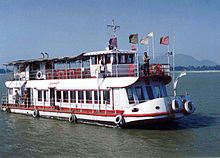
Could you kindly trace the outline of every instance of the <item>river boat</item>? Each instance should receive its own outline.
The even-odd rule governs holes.
[[[100,51],[85,52],[75,56],[66,56],[58,58],[50,58],[47,53],[42,53],[42,58],[15,61],[4,64],[6,68],[11,67],[13,68],[10,79],[5,82],[7,89],[7,95],[2,98],[1,109],[7,112],[30,115],[35,118],[39,117],[60,118],[75,123],[79,122],[114,126],[118,127],[135,126],[143,126],[149,123],[155,123],[174,120],[192,114],[195,109],[189,95],[173,96],[168,96],[166,87],[172,80],[169,64],[151,64],[146,68],[142,66],[138,58],[139,54],[137,50],[121,50],[116,47],[108,47],[107,49]],[[118,27],[114,25],[110,25],[114,31]],[[115,33],[110,40],[116,39]]]

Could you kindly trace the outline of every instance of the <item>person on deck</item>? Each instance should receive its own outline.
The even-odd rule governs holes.
[[[28,99],[29,95],[28,97],[28,92],[29,91],[25,90],[24,95],[24,101],[25,105],[28,105]]]
[[[15,104],[18,104],[19,102],[20,96],[17,90],[15,92],[15,97],[14,95],[15,99]]]
[[[104,64],[102,56],[99,61],[100,68],[100,72],[103,73],[104,73],[105,69]]]
[[[149,61],[150,59],[147,53],[148,52],[144,52],[143,59],[144,64],[143,65],[144,73],[145,77],[147,75],[149,75]]]

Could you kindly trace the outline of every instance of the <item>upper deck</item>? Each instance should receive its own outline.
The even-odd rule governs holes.
[[[143,68],[138,59],[137,53],[136,51],[112,50],[106,50],[104,51],[99,51],[93,52],[83,53],[77,56],[73,56],[58,58],[43,58],[27,60],[20,60],[12,62],[5,64],[7,66],[13,66],[13,71],[12,80],[19,80],[23,81],[32,80],[71,79],[87,78],[112,77],[145,77],[150,78],[165,77],[170,76],[170,66],[167,64],[150,64],[149,68]]]

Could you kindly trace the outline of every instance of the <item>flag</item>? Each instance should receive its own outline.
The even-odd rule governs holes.
[[[109,44],[109,50],[111,50],[115,48],[117,48],[117,38],[115,37],[111,38],[110,37]]]
[[[131,34],[129,37],[129,43],[136,44],[138,43],[138,34]]]
[[[149,43],[149,37],[147,36],[145,37],[144,37],[140,40],[140,44],[144,45],[148,45]]]
[[[149,32],[147,36],[149,37],[153,37],[153,32],[150,32],[150,34]]]
[[[169,44],[169,36],[164,36],[166,37],[161,37],[160,40],[160,44],[167,45]]]

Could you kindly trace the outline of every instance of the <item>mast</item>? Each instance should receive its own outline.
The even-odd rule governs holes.
[[[175,89],[175,40],[176,36],[175,38],[175,33],[174,31],[173,38],[173,77],[172,75],[173,79],[173,89]],[[174,91],[174,95],[175,97],[175,93]]]
[[[107,28],[111,28],[111,29],[113,33],[113,37],[116,37],[116,30],[121,27],[119,25],[115,25],[114,18],[112,21],[112,24],[107,25]]]

